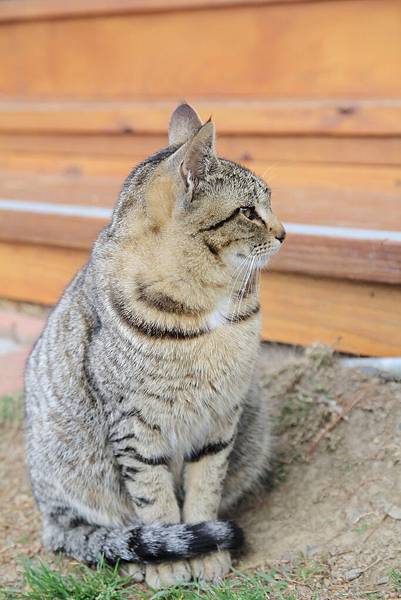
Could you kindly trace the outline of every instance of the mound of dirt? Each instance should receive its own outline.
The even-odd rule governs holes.
[[[383,598],[400,597],[388,572],[401,567],[401,384],[367,376],[358,371],[343,369],[329,349],[318,346],[308,349],[303,355],[288,357],[279,367],[276,360],[269,368],[269,352],[264,361],[266,393],[271,400],[273,429],[276,437],[272,489],[242,507],[240,520],[249,538],[250,551],[239,564],[239,568],[277,565],[288,572],[290,581],[299,573],[308,573],[310,581],[303,576],[297,583],[305,588],[305,598],[310,597],[312,588],[319,591],[319,600],[339,597],[358,598]]]
[[[401,568],[401,384],[368,377],[357,371],[343,369],[328,348],[314,347],[301,354],[292,353],[277,357],[269,350],[262,355],[265,392],[271,400],[271,416],[275,437],[274,469],[270,489],[247,501],[234,516],[244,527],[248,541],[248,550],[236,567],[241,570],[264,568],[275,569],[294,591],[293,598],[317,598],[321,600],[339,598],[394,598],[401,595],[389,573]],[[40,519],[31,497],[25,470],[21,420],[17,409],[0,422],[0,587],[19,581],[18,557],[46,555],[40,545]],[[45,560],[55,560],[47,554]]]

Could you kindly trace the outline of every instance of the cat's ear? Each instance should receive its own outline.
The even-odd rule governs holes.
[[[199,130],[194,136],[185,146],[185,151],[180,164],[180,173],[185,185],[187,189],[193,186],[195,181],[203,178],[211,165],[217,158],[215,152],[215,128],[210,118]]]
[[[176,108],[171,117],[169,125],[169,145],[177,145],[185,143],[191,137],[201,128],[202,122],[194,109],[186,103],[182,103]]]

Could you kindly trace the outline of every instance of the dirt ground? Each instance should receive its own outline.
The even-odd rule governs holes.
[[[244,503],[234,516],[244,527],[249,547],[237,565],[237,569],[276,568],[294,587],[298,598],[399,598],[389,573],[391,569],[401,569],[401,383],[386,381],[342,368],[330,350],[318,346],[301,353],[268,350],[263,353],[264,386],[272,405],[271,417],[275,434],[273,472],[269,487]],[[39,517],[32,500],[25,470],[20,409],[16,398],[0,414],[0,587],[20,581],[20,557],[46,556],[40,544]]]

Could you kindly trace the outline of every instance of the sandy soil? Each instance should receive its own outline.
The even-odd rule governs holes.
[[[401,568],[401,384],[368,377],[356,371],[344,371],[327,348],[315,347],[302,354],[265,352],[263,357],[265,392],[271,398],[275,445],[274,469],[269,490],[262,491],[244,503],[235,516],[245,528],[249,547],[238,563],[238,569],[275,568],[296,588],[298,598],[312,598],[312,591],[319,591],[319,600],[338,598],[395,598],[401,595],[395,591],[389,573],[392,568]],[[15,408],[7,415],[0,416],[0,587],[19,581],[20,557],[45,555],[40,544],[39,517],[31,497],[25,470],[20,413]]]

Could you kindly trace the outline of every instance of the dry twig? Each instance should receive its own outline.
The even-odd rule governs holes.
[[[308,461],[316,451],[320,443],[327,435],[330,432],[337,426],[340,421],[345,419],[348,414],[364,397],[365,390],[362,390],[343,410],[340,414],[339,414],[322,429],[320,431],[315,438],[309,447],[306,454]]]

